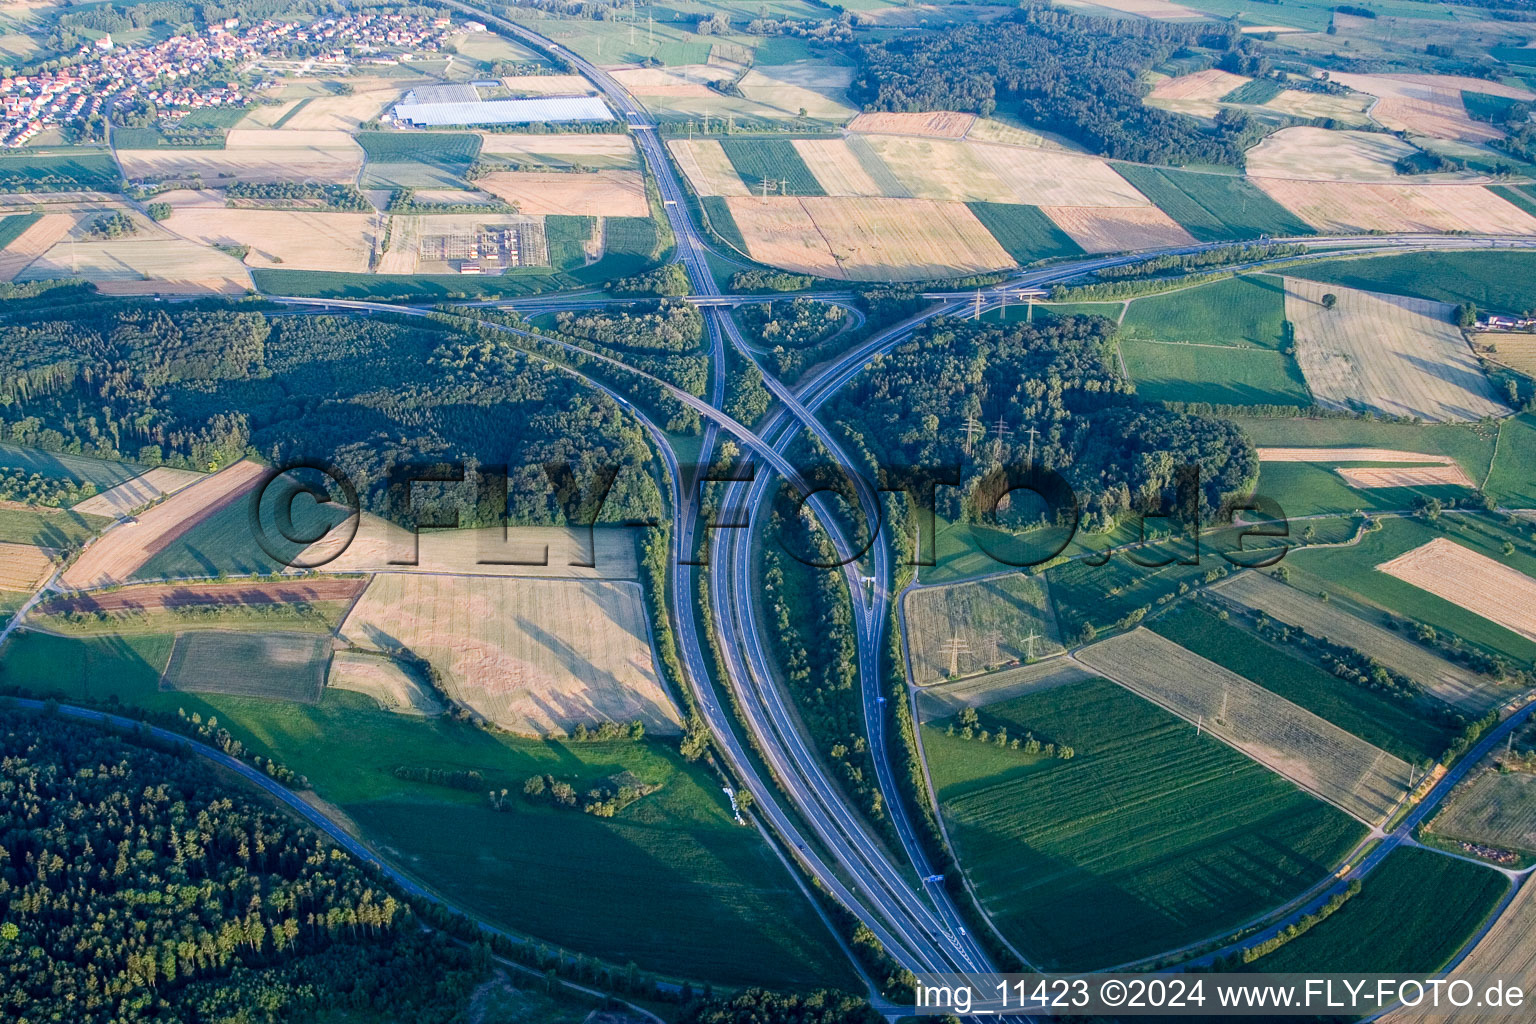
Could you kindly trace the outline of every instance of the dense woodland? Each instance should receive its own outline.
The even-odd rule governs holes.
[[[14,313],[0,328],[0,345],[9,355],[0,373],[0,439],[51,449],[209,470],[254,451],[281,464],[320,459],[344,469],[370,508],[386,512],[387,483],[395,465],[455,459],[509,467],[507,514],[517,523],[560,523],[566,516],[545,472],[546,464],[568,462],[582,483],[604,465],[620,470],[603,511],[603,522],[659,514],[659,497],[644,468],[651,456],[642,428],[601,392],[511,346],[510,335],[487,328],[472,329],[434,320],[266,314],[213,302],[170,307],[149,303],[93,302],[70,307],[40,306]],[[462,505],[465,525],[495,519],[496,510]]]
[[[850,384],[836,401],[833,418],[842,424],[852,446],[883,468],[964,466],[962,486],[937,488],[937,513],[951,519],[976,512],[966,501],[977,495],[977,484],[999,467],[1027,465],[1032,443],[1035,466],[1061,474],[1077,493],[1088,529],[1104,529],[1129,511],[1176,510],[1179,468],[1199,465],[1201,513],[1208,516],[1230,495],[1245,492],[1257,480],[1258,462],[1254,447],[1234,424],[1217,418],[1176,413],[1136,399],[1132,385],[1112,371],[1107,347],[1116,325],[1102,317],[1063,317],[1047,323],[986,323],[939,318],[925,324]]]
[[[228,787],[202,762],[57,717],[0,710],[0,1008],[3,1019],[32,1022],[228,1022],[232,1024],[302,1020],[329,1009],[357,1011],[346,1019],[433,1023],[456,1022],[488,965],[482,952],[453,944],[441,932],[427,932],[386,885],[317,835]]]
[[[957,110],[989,115],[996,111],[1016,115],[1033,125],[1064,135],[1105,156],[1142,162],[1242,165],[1242,152],[1268,130],[1239,114],[1228,114],[1208,128],[1194,118],[1144,106],[1138,76],[1189,45],[1227,50],[1256,45],[1241,40],[1227,24],[1174,24],[1163,22],[1091,18],[1044,7],[1030,7],[1005,20],[911,34],[858,48],[859,69],[852,86],[852,97],[867,109],[887,111]]]

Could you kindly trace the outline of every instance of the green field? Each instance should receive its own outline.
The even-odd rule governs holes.
[[[710,226],[716,234],[743,253],[747,252],[747,245],[731,213],[724,197],[708,196],[699,199]]]
[[[298,633],[197,631],[179,634],[160,684],[167,690],[315,703],[320,699],[331,654],[332,637]]]
[[[8,245],[34,224],[41,219],[42,213],[30,213],[7,216],[0,220],[0,250]]]
[[[1083,254],[1083,250],[1037,207],[1015,204],[983,202],[972,202],[967,204],[971,211],[1015,261],[1023,265],[1051,257]]]
[[[1279,351],[1285,343],[1284,328],[1285,317],[1283,280],[1269,274],[1250,274],[1185,289],[1142,297],[1131,301],[1122,323],[1122,333],[1128,337],[1158,341],[1259,348]]]
[[[366,154],[363,188],[465,187],[464,173],[480,154],[481,139],[477,134],[465,132],[441,132],[366,131],[357,133],[356,138]]]
[[[1536,463],[1531,454],[1536,448],[1536,415],[1527,413],[1501,421],[1497,450],[1485,486],[1486,493],[1504,507],[1527,509],[1536,508]]]
[[[1169,343],[1128,339],[1121,341],[1118,349],[1128,375],[1135,382],[1138,396],[1150,401],[1202,402],[1230,405],[1291,405],[1304,408],[1312,403],[1309,390],[1295,360],[1281,352],[1254,348]]]
[[[734,168],[747,186],[756,191],[765,179],[773,186],[783,182],[786,190],[782,194],[801,196],[822,196],[826,194],[791,142],[783,139],[728,139],[721,140],[721,145]]]
[[[1264,77],[1252,79],[1221,97],[1221,102],[1239,104],[1262,105],[1277,97],[1284,89],[1283,83],[1273,78]]]
[[[1529,186],[1515,186],[1500,185],[1489,187],[1491,191],[1510,202],[1529,214],[1536,215],[1536,190]]]
[[[1333,915],[1275,951],[1253,962],[1247,969],[1266,972],[1435,973],[1471,938],[1505,893],[1508,882],[1493,870],[1427,850],[1400,846],[1363,880],[1361,891]]]
[[[80,150],[53,154],[0,155],[0,191],[41,191],[86,190],[117,191],[121,181],[117,165],[111,155],[103,151]]]
[[[798,988],[825,985],[862,990],[829,933],[755,830],[735,826],[717,780],[706,767],[684,763],[668,741],[565,743],[499,735],[445,718],[423,719],[380,711],[368,697],[336,690],[314,706],[229,696],[159,691],[159,672],[171,653],[168,635],[80,640],[25,633],[13,637],[0,656],[0,685],[99,701],[114,695],[126,704],[214,717],[254,752],[280,760],[306,777],[318,794],[356,822],[364,835],[447,898],[463,903],[494,924],[624,964],[728,984]],[[660,789],[608,819],[529,803],[519,793],[529,774],[553,774],[580,786],[626,770]],[[511,790],[509,813],[491,810],[484,794],[399,779],[392,772],[401,765],[482,772],[486,789]]]
[[[154,555],[131,576],[134,581],[208,577],[222,575],[238,576],[269,573],[286,567],[264,551],[251,525],[249,500],[237,500],[193,527],[163,550]],[[304,533],[320,526],[320,521],[295,517],[295,529]],[[296,557],[303,545],[287,544],[273,547],[278,553]],[[268,532],[268,545],[278,545],[281,540],[280,534]],[[338,505],[330,511],[339,518],[344,517]]]
[[[1284,563],[1292,569],[1294,585],[1311,593],[1327,590],[1335,598],[1376,612],[1365,617],[1380,623],[1383,608],[1450,632],[1487,651],[1523,663],[1536,660],[1536,643],[1447,601],[1377,570],[1375,566],[1438,537],[1446,537],[1525,573],[1536,577],[1536,557],[1532,557],[1529,537],[1511,533],[1490,515],[1443,515],[1437,528],[1416,519],[1385,518],[1379,531],[1366,534],[1359,544],[1341,548],[1291,551]],[[1501,549],[1506,539],[1516,542],[1516,555],[1507,558]]]
[[[1248,418],[1236,417],[1236,421],[1256,444],[1263,447],[1376,447],[1448,456],[1455,459],[1475,483],[1487,476],[1494,456],[1496,432],[1480,424],[1401,424],[1349,418]],[[1522,476],[1517,467],[1513,467],[1510,476],[1513,480]],[[1507,430],[1514,421],[1506,421]]]
[[[1362,826],[1221,743],[1113,684],[1096,680],[1049,689],[982,709],[983,721],[1006,724],[1011,737],[1032,731],[1038,739],[1074,746],[1073,760],[1039,759],[946,735],[942,726],[925,726],[924,741],[936,791],[959,858],[997,926],[1039,967],[1073,969],[1110,966],[1221,932],[1290,898],[1325,876],[1365,833]]]
[[[1451,303],[1472,302],[1485,311],[1517,313],[1536,308],[1536,252],[1472,252],[1418,253],[1332,261],[1288,269],[1289,275],[1360,289],[1434,299]]]
[[[30,509],[2,508],[0,512],[0,542],[25,543],[56,549],[67,548],[80,543],[108,524],[111,520],[105,517],[78,514],[70,511],[42,511]]]
[[[1200,241],[1235,239],[1255,239],[1264,234],[1282,236],[1314,234],[1314,230],[1249,182],[1236,175],[1193,172],[1128,164],[1114,164],[1115,170]]]
[[[90,482],[100,490],[104,490],[140,475],[145,469],[141,466],[49,451],[42,449],[0,443],[0,470],[21,470],[51,479],[65,480],[77,484]]]
[[[1419,702],[1398,699],[1341,680],[1327,671],[1269,643],[1245,628],[1223,621],[1203,608],[1186,605],[1151,622],[1153,630],[1200,656],[1225,667],[1379,747],[1415,764],[1429,757],[1438,761],[1457,733],[1453,727],[1433,721]]]
[[[1278,502],[1288,517],[1296,517],[1332,513],[1350,514],[1356,511],[1409,511],[1419,498],[1436,498],[1444,502],[1467,499],[1473,495],[1468,488],[1451,486],[1433,486],[1410,488],[1374,488],[1355,490],[1346,485],[1330,464],[1262,462],[1257,492]]]

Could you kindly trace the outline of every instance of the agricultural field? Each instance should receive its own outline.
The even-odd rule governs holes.
[[[244,295],[252,288],[249,274],[237,259],[192,241],[180,239],[131,239],[58,242],[14,276],[21,282],[80,278],[94,282],[102,293],[129,295],[151,293]]]
[[[1452,662],[1395,632],[1377,625],[1343,608],[1287,585],[1260,571],[1240,573],[1216,585],[1212,591],[1249,609],[1261,611],[1276,620],[1336,643],[1359,650],[1389,668],[1414,679],[1443,702],[1478,715],[1509,694],[1492,680]]]
[[[49,479],[63,480],[79,485],[89,483],[103,491],[124,483],[144,472],[143,468],[131,464],[50,451],[44,449],[0,443],[0,470],[20,470]]]
[[[1328,118],[1340,124],[1351,127],[1363,126],[1371,122],[1367,112],[1374,101],[1371,97],[1357,93],[1338,95],[1293,89],[1285,89],[1263,104],[1264,108],[1282,114],[1303,119]]]
[[[1013,261],[964,204],[895,199],[744,197],[725,199],[726,208],[750,255],[762,263],[834,279],[869,280],[938,279],[1012,267]]]
[[[649,213],[644,177],[638,170],[601,170],[588,173],[494,171],[477,181],[477,187],[515,206],[522,215],[600,216],[605,217],[647,217]]]
[[[1056,653],[1062,650],[1052,607],[1041,580],[1020,574],[1012,574],[987,580],[912,591],[905,599],[907,638],[914,682],[922,687],[948,678],[992,671],[1013,664]]]
[[[750,193],[718,140],[671,140],[667,144],[673,158],[699,196],[744,196]]]
[[[1427,298],[1454,304],[1471,301],[1484,311],[1515,313],[1536,308],[1536,253],[1516,252],[1473,251],[1467,252],[1424,253],[1322,262],[1288,271],[1290,276],[1363,290]]]
[[[1528,412],[1502,421],[1499,426],[1499,446],[1484,485],[1487,494],[1505,507],[1525,509],[1536,508],[1536,473],[1527,454],[1536,442],[1536,417]]]
[[[1299,125],[1273,133],[1246,154],[1246,170],[1250,177],[1355,182],[1388,182],[1400,177],[1394,166],[1398,160],[1414,156],[1419,152],[1416,147],[1392,135],[1376,132],[1335,131]]]
[[[1254,347],[1277,351],[1284,345],[1284,287],[1281,279],[1270,274],[1248,274],[1186,289],[1132,299],[1121,322],[1124,336],[1147,340],[1209,346]]]
[[[185,534],[214,515],[239,501],[259,481],[265,469],[247,459],[178,492],[143,514],[135,526],[115,528],[89,546],[61,577],[59,585],[71,589],[87,589],[126,582],[161,552],[171,547]]]
[[[305,580],[297,578],[280,582],[191,583],[142,584],[47,599],[36,606],[28,623],[52,631],[78,635],[110,633],[179,632],[195,628],[249,628],[332,633],[365,585],[364,579],[318,578]]]
[[[858,112],[848,100],[847,91],[854,74],[853,68],[818,62],[805,62],[800,64],[780,65],[756,64],[737,86],[747,99],[782,117],[799,119],[802,110],[806,118],[844,123]]]
[[[107,151],[72,147],[48,153],[10,151],[0,157],[0,190],[7,192],[39,192],[89,190],[115,192],[121,183],[118,166]]]
[[[1047,258],[1082,254],[1082,248],[1038,208],[1019,204],[972,202],[967,205],[971,211],[1017,263],[1024,265]]]
[[[1206,730],[1267,767],[1363,821],[1377,823],[1389,816],[1409,790],[1410,765],[1292,702],[1142,627],[1130,633],[1097,643],[1076,655],[1084,664]]]
[[[1499,977],[1519,985],[1528,992],[1536,981],[1536,887],[1523,886],[1510,903],[1468,954],[1449,974],[1450,981],[1467,980],[1475,983],[1482,978]],[[1469,1007],[1430,1012],[1421,1008],[1409,1011],[1394,1011],[1380,1019],[1386,1024],[1504,1024],[1511,1017],[1507,1007]]]
[[[235,129],[228,132],[225,148],[216,150],[169,147],[139,150],[119,149],[116,155],[128,180],[169,181],[198,179],[208,183],[236,181],[277,182],[300,180],[352,184],[363,167],[364,151],[353,136],[342,130],[298,131],[286,129]]]
[[[1192,244],[1195,239],[1165,213],[1152,205],[1119,207],[1042,207],[1043,212],[1085,252],[1096,253]]]
[[[1117,347],[1125,370],[1142,398],[1151,401],[1205,402],[1227,405],[1290,405],[1302,408],[1311,404],[1311,396],[1295,360],[1277,351],[1259,348],[1125,339]]]
[[[327,687],[363,694],[373,699],[381,709],[408,715],[431,716],[443,713],[447,709],[433,691],[428,680],[424,679],[419,672],[398,658],[369,651],[341,650],[333,656],[326,682]]]
[[[862,141],[913,197],[952,201],[978,201],[1016,203],[1041,207],[1150,208],[1148,200],[1102,159],[1042,148],[1031,149],[939,139],[871,135]]]
[[[1445,711],[1433,702],[1401,699],[1346,682],[1321,666],[1305,659],[1298,649],[1269,643],[1235,619],[1224,621],[1203,607],[1186,606],[1154,619],[1151,628],[1161,636],[1202,657],[1236,673],[1395,756],[1414,763],[1440,759],[1457,734],[1455,725],[1431,717],[1435,711]]]
[[[684,763],[673,741],[567,743],[524,739],[482,730],[447,716],[421,717],[379,710],[373,698],[327,687],[318,705],[159,690],[159,679],[174,639],[168,636],[75,639],[25,632],[12,637],[0,655],[0,683],[80,702],[116,697],[129,706],[212,715],[253,752],[283,762],[306,777],[317,794],[350,818],[361,834],[451,900],[477,907],[490,923],[617,962],[735,985],[764,984],[786,987],[830,985],[854,991],[859,984],[833,939],[788,874],[754,831],[733,825],[728,802],[707,766]],[[486,787],[519,791],[530,774],[552,774],[579,787],[627,770],[659,790],[609,819],[513,800],[507,813],[490,809],[484,794],[398,779],[392,772],[401,765],[482,772]],[[722,922],[731,929],[731,942],[718,941]]]
[[[166,228],[206,247],[228,246],[249,248],[243,262],[257,268],[280,266],[286,269],[339,272],[366,272],[382,229],[382,216],[368,213],[321,212],[242,209],[177,208],[164,223]],[[209,263],[223,258],[235,262],[228,256],[201,247],[202,258]]]
[[[393,84],[381,79],[348,82],[354,89],[350,95],[325,95],[304,97],[286,111],[272,127],[295,131],[331,131],[356,132],[363,123],[374,120],[401,97],[404,84]]]
[[[1469,115],[1463,96],[1465,91],[1526,101],[1536,99],[1536,93],[1488,80],[1436,75],[1381,75],[1340,73],[1332,76],[1333,80],[1353,90],[1379,97],[1379,102],[1372,109],[1372,118],[1388,129],[1406,131],[1438,138],[1470,142],[1484,142],[1502,137],[1503,133],[1486,122],[1473,120]]]
[[[1193,727],[1109,682],[1095,680],[1058,685],[978,709],[984,727],[1074,747],[1072,760],[1044,759],[947,734],[940,722],[924,726],[922,738],[940,807],[956,851],[985,908],[1003,933],[1039,967],[1071,970],[1107,967],[1220,932],[1279,904],[1323,878],[1365,833],[1359,824]]]
[[[940,111],[939,112],[909,113],[875,112],[858,114],[847,126],[847,131],[868,134],[906,135],[930,138],[962,139],[977,120],[973,114]]]
[[[1432,974],[1444,966],[1478,929],[1508,889],[1507,879],[1489,868],[1427,850],[1399,846],[1363,881],[1362,891],[1326,920],[1248,966],[1249,970],[1271,972],[1336,971],[1340,972]]]
[[[833,196],[885,196],[904,197],[908,195],[906,188],[888,189],[890,174],[877,179],[866,165],[878,160],[866,146],[857,151],[846,139],[808,139],[794,141],[793,146],[800,159],[813,175],[823,194]],[[739,194],[731,191],[719,194]],[[740,179],[732,168],[732,175]]]
[[[1214,118],[1221,108],[1220,102],[1230,94],[1251,83],[1251,79],[1224,71],[1212,68],[1190,74],[1163,78],[1155,82],[1144,100],[1147,105],[1174,112],[1205,118]]]
[[[916,692],[914,696],[918,721],[922,723],[953,716],[964,708],[995,704],[1054,687],[1083,682],[1098,678],[1093,673],[1069,658],[1055,657],[1031,664],[931,685]]]
[[[1536,579],[1442,536],[1377,566],[1378,570],[1419,588],[1532,640],[1536,640]]]
[[[1252,239],[1264,234],[1287,236],[1309,234],[1313,229],[1242,176],[1116,163],[1115,170],[1200,242],[1233,239]]]
[[[537,134],[533,135],[481,133],[480,159],[490,166],[502,161],[522,166],[547,165],[553,168],[581,167],[591,170],[634,170],[639,168],[639,157],[633,141],[627,135],[605,134]]]
[[[32,592],[43,583],[52,572],[53,565],[49,550],[28,544],[0,542],[0,591]]]
[[[346,523],[302,551],[299,561],[321,567],[328,573],[379,572],[412,572],[585,579],[635,579],[639,577],[634,534],[629,528],[597,526],[590,529],[560,527],[493,527],[481,529],[411,531],[364,511],[354,533]]]
[[[787,140],[767,139],[728,139],[720,143],[723,152],[749,191],[758,189],[765,180],[771,191],[782,196],[822,196],[826,194],[792,142]]]
[[[1260,448],[1261,463],[1277,464],[1282,458],[1299,458],[1305,462],[1358,461],[1379,464],[1407,460],[1413,463],[1436,463],[1449,458],[1476,482],[1489,475],[1498,429],[1481,424],[1398,424],[1367,420],[1334,418],[1302,419],[1240,418],[1236,420]]]
[[[1434,526],[1412,519],[1382,519],[1380,529],[1365,535],[1357,544],[1323,550],[1296,549],[1287,556],[1286,563],[1293,573],[1293,584],[1313,592],[1328,591],[1331,600],[1365,608],[1367,617],[1379,620],[1383,612],[1392,612],[1458,637],[1469,644],[1518,663],[1536,660],[1536,643],[1460,605],[1381,570],[1377,567],[1436,540],[1449,539],[1498,561],[1504,561],[1523,571],[1536,567],[1536,559],[1525,553],[1524,538],[1517,539],[1517,554],[1512,560],[1503,555],[1502,544],[1518,537],[1487,516],[1444,517]]]
[[[650,734],[678,732],[679,713],[659,680],[652,655],[643,602],[638,586],[612,582],[445,576],[414,573],[378,574],[342,626],[341,636],[354,646],[392,653],[404,649],[434,664],[449,695],[499,726],[521,734],[564,734],[582,723],[643,721]]]
[[[43,216],[6,245],[0,253],[0,281],[12,281],[20,273],[69,235],[78,220],[76,214],[52,213]]]
[[[196,631],[178,634],[160,684],[163,690],[315,703],[320,699],[332,646],[331,637],[309,633],[277,633]]]
[[[1376,512],[1398,513],[1411,508],[1420,500],[1437,499],[1444,503],[1474,497],[1469,488],[1443,484],[1382,487],[1355,487],[1345,475],[1346,467],[1335,468],[1319,463],[1282,462],[1262,464],[1256,492],[1276,502],[1289,518],[1330,514],[1347,518],[1353,523],[1355,514]],[[1398,467],[1350,467],[1349,471],[1396,473],[1411,472]],[[1439,471],[1453,471],[1458,467],[1435,466],[1422,468]]]
[[[110,522],[104,518],[79,515],[70,511],[38,506],[0,507],[0,542],[23,544],[57,550],[74,549]]]
[[[1536,855],[1536,774],[1522,771],[1501,771],[1490,766],[1459,785],[1436,815],[1425,827],[1425,831],[1437,836]]]
[[[1478,336],[1474,344],[1491,359],[1536,379],[1536,334],[1513,334],[1486,334]]]
[[[1526,235],[1536,234],[1536,218],[1481,185],[1449,183],[1411,184],[1326,181],[1302,181],[1280,178],[1258,178],[1253,181],[1273,200],[1322,233],[1388,232],[1459,232]]]
[[[1435,301],[1361,292],[1288,277],[1285,292],[1285,312],[1295,331],[1296,359],[1318,404],[1331,408],[1361,410],[1433,421],[1470,421],[1508,415],[1510,410],[1495,397],[1493,388],[1459,328],[1451,320],[1451,308]],[[1328,309],[1324,296],[1334,294],[1338,305]]]

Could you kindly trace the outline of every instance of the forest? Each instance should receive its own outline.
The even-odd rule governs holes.
[[[1060,475],[1076,492],[1086,529],[1106,529],[1129,512],[1178,509],[1180,468],[1189,464],[1200,467],[1200,514],[1207,519],[1230,496],[1248,491],[1257,479],[1258,461],[1252,442],[1229,420],[1173,412],[1135,398],[1134,386],[1114,373],[1108,350],[1115,323],[1101,317],[1066,316],[1044,323],[990,323],[939,318],[926,323],[842,392],[831,412],[855,451],[862,451],[881,468],[961,466],[961,485],[936,489],[937,512],[948,519],[976,515],[986,480],[1003,467],[1033,465]]]
[[[282,465],[312,459],[336,466],[352,480],[368,509],[388,513],[388,483],[396,468],[414,463],[466,461],[508,467],[507,515],[513,523],[550,524],[567,519],[543,467],[566,462],[583,481],[605,466],[619,468],[603,522],[658,515],[661,501],[645,468],[652,456],[642,427],[601,392],[513,346],[507,333],[431,318],[270,315],[251,307],[211,301],[168,307],[148,302],[91,302],[34,306],[14,311],[0,328],[0,345],[9,355],[0,373],[0,440],[115,459],[211,470],[253,452]],[[498,509],[461,508],[465,526],[495,523]]]
[[[1065,135],[1093,151],[1112,158],[1148,163],[1241,165],[1243,151],[1269,130],[1239,114],[1222,118],[1211,128],[1190,117],[1144,106],[1138,76],[1188,46],[1198,45],[1226,51],[1258,45],[1239,38],[1228,24],[1181,24],[1141,20],[1109,20],[1066,13],[1057,8],[1032,6],[1003,20],[896,36],[890,40],[861,46],[851,96],[866,109],[886,111],[957,110],[988,116],[997,111],[1016,115],[1030,124]]]
[[[274,1022],[310,1019],[326,1011],[348,1012],[347,1020],[434,1024],[456,1020],[489,964],[482,949],[455,944],[439,931],[428,932],[385,883],[308,829],[229,788],[206,764],[180,753],[51,715],[0,712],[0,973],[0,1014],[13,1021]]]

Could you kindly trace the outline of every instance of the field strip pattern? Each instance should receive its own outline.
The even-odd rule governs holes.
[[[115,527],[86,547],[78,559],[61,575],[60,584],[67,589],[87,589],[127,582],[136,570],[187,532],[246,494],[266,472],[263,466],[244,460],[179,491],[145,512],[135,525]]]
[[[1411,488],[1431,486],[1452,486],[1472,489],[1475,485],[1458,464],[1423,467],[1340,467],[1336,471],[1346,484],[1357,489],[1398,488]]]
[[[1452,465],[1455,460],[1448,456],[1381,448],[1359,447],[1258,447],[1257,452],[1260,462],[1341,463],[1345,462],[1378,463],[1396,463]]]
[[[52,563],[48,550],[29,544],[0,542],[0,590],[17,591],[32,591],[46,579],[52,570]]]
[[[1480,714],[1505,694],[1494,681],[1450,661],[1399,635],[1255,570],[1236,574],[1210,588],[1212,592],[1245,608],[1265,613],[1274,619],[1330,641],[1359,650],[1390,669],[1406,674],[1449,705]]]
[[[1495,560],[1445,538],[1436,539],[1379,565],[1377,569],[1447,601],[1531,640],[1536,640],[1536,580]]]
[[[1384,821],[1409,790],[1410,765],[1276,694],[1142,627],[1086,648],[1077,655],[1079,661],[1117,683],[1205,730],[1316,796],[1370,825]]]
[[[84,500],[73,506],[74,512],[115,518],[127,514],[165,495],[172,493],[203,479],[205,474],[165,467],[156,467],[141,475]]]
[[[1294,325],[1296,360],[1318,405],[1341,410],[1367,409],[1381,414],[1410,417],[1439,422],[1471,421],[1508,415],[1511,411],[1495,397],[1492,385],[1460,330],[1450,320],[1451,306],[1429,300],[1380,294],[1293,278],[1285,278],[1285,317]],[[1328,309],[1323,299],[1332,293],[1337,305]]]

